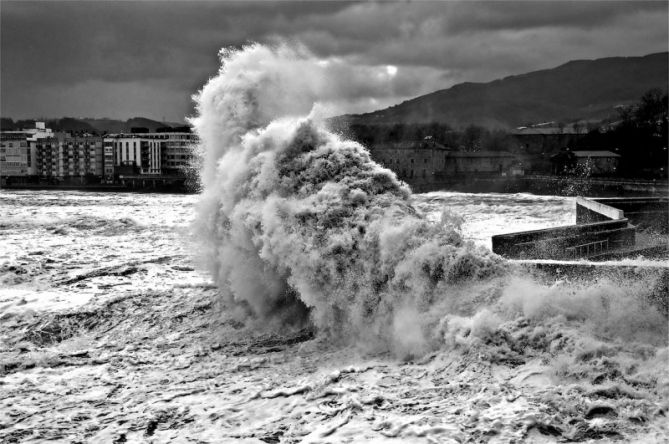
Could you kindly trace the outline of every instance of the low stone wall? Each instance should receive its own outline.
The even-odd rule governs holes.
[[[590,199],[580,197],[576,198],[576,225],[555,228],[498,235],[492,237],[493,252],[514,259],[567,259],[616,257],[621,253],[629,254],[634,252],[657,255],[666,251],[666,245],[642,245],[638,248],[635,247],[637,229],[650,229],[655,232],[667,233],[669,224],[669,197],[604,198]]]
[[[612,250],[632,247],[635,242],[635,232],[634,227],[630,226],[627,219],[622,219],[584,224],[498,235],[492,237],[492,246],[493,252],[509,258],[522,259],[526,258],[541,259],[571,259],[596,255]]]

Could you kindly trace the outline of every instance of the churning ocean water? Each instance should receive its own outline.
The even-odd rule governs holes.
[[[491,234],[572,223],[574,205],[568,198],[443,192],[416,195],[390,171],[376,164],[362,146],[330,132],[318,113],[317,98],[337,93],[319,79],[319,61],[299,49],[254,45],[222,53],[222,70],[199,92],[193,125],[201,140],[203,192],[198,196],[0,191],[0,317],[2,388],[0,436],[7,441],[180,442],[191,438],[203,442],[405,442],[543,442],[629,440],[660,442],[667,438],[667,317],[651,300],[657,285],[652,276],[546,281],[490,252]]]

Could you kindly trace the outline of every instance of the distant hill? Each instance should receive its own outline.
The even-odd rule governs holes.
[[[669,53],[665,52],[639,57],[616,57],[591,60],[572,61],[557,67],[504,78],[487,83],[464,83],[415,98],[385,109],[365,114],[340,116],[332,120],[337,124],[346,123],[379,124],[441,122],[456,128],[474,124],[490,127],[511,128],[527,124],[554,121],[601,120],[614,115],[616,106],[637,102],[642,94],[653,87],[666,91],[669,77]]]
[[[82,120],[87,123],[97,131],[100,132],[115,133],[119,133],[126,132],[127,125],[125,121],[103,118],[105,119],[99,119],[87,118]]]
[[[104,118],[100,119],[94,118],[77,118],[66,117],[58,119],[47,119],[45,122],[47,127],[57,131],[82,132],[96,133],[100,134],[105,133],[130,133],[132,128],[145,128],[154,133],[158,128],[169,127],[175,128],[184,126],[184,123],[166,122],[161,122],[142,117],[134,117],[126,121]],[[26,128],[34,127],[34,122],[41,119],[29,119],[14,121],[10,118],[2,118],[1,123],[1,130],[18,130]]]
[[[61,119],[53,120],[48,120],[46,123],[48,127],[58,131],[83,132],[93,132],[96,130],[91,125],[84,121],[74,118],[66,117]]]
[[[100,132],[117,133],[129,133],[132,128],[147,128],[149,131],[154,132],[159,128],[166,127],[170,127],[183,126],[184,124],[169,122],[161,122],[142,117],[134,117],[125,121],[110,119],[85,119],[83,120]]]

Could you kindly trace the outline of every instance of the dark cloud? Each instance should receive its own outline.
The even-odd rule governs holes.
[[[329,2],[66,2],[21,2],[3,1],[0,10],[1,114],[13,116],[81,114],[126,117],[138,114],[176,119],[191,111],[190,97],[218,68],[218,49],[227,46],[240,46],[249,41],[267,42],[298,41],[320,57],[336,62],[341,69],[361,82],[352,95],[343,92],[354,111],[382,106],[463,81],[484,81],[511,74],[552,67],[575,58],[593,58],[617,55],[638,55],[668,50],[667,2]],[[385,79],[386,85],[375,87],[372,82],[361,81],[371,72],[382,72],[387,64],[398,67],[397,75]]]

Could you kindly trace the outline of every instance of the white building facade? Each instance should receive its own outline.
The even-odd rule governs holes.
[[[120,134],[105,137],[104,144],[112,149],[115,168],[123,170],[126,175],[161,175],[182,174],[184,168],[190,167],[192,163],[194,148],[197,141],[196,136],[191,133],[183,132],[166,132],[162,133]]]
[[[45,127],[44,122],[36,122],[34,128],[18,131],[8,131],[0,133],[0,176],[28,176],[37,175],[35,150],[33,146],[36,141],[46,138],[53,137],[53,132]]]

